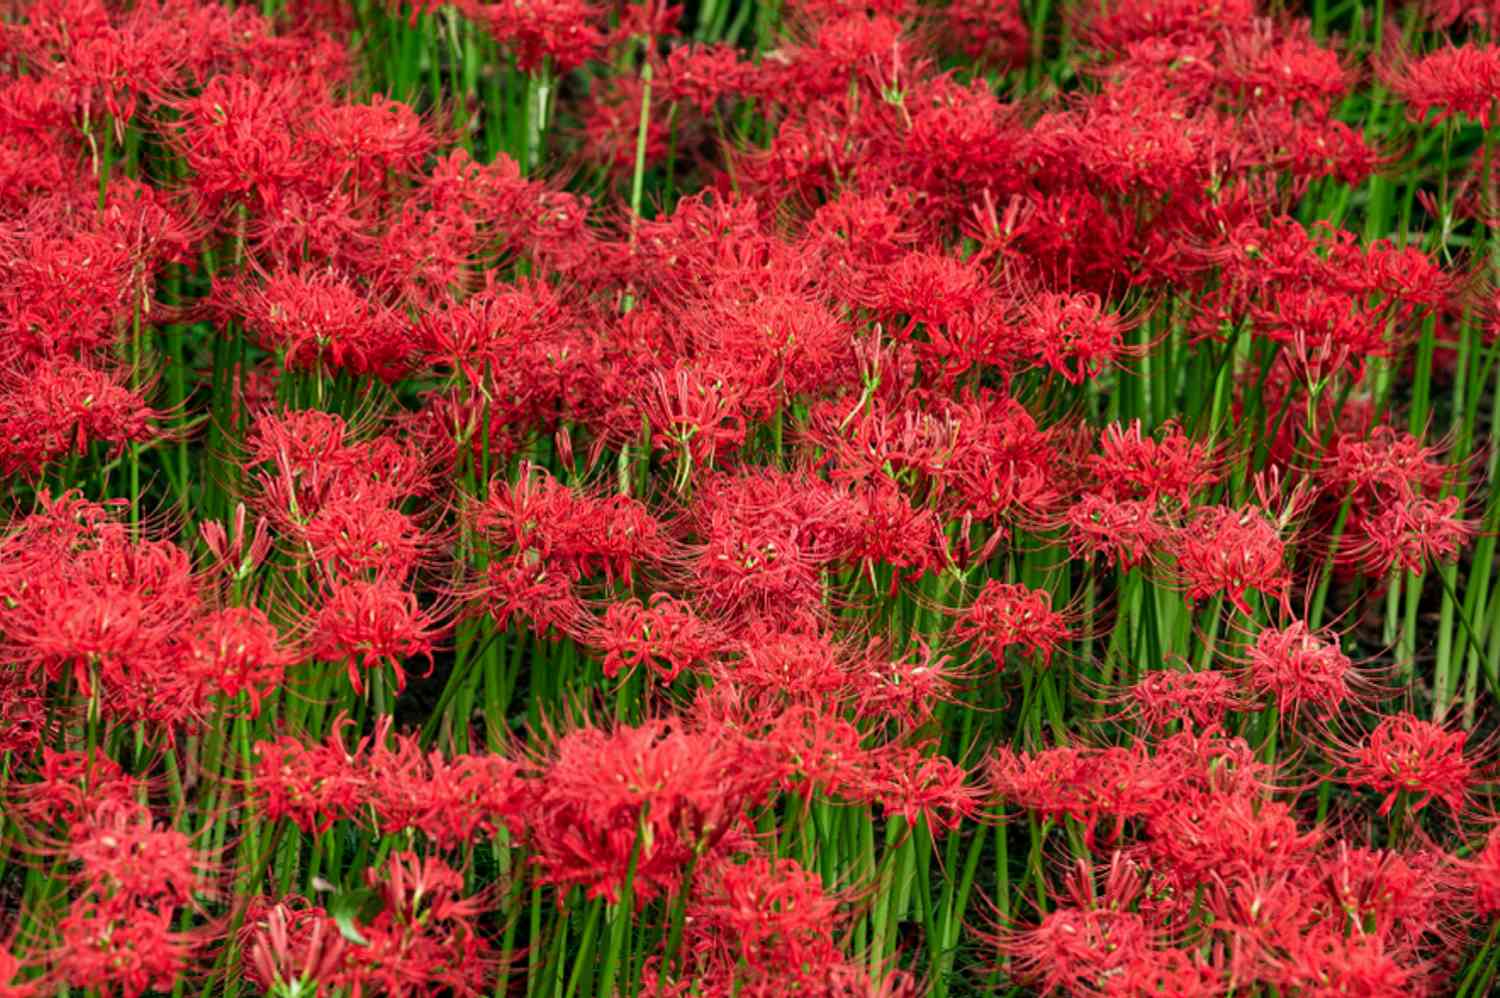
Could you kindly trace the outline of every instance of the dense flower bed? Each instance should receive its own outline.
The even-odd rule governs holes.
[[[0,28],[0,467],[10,494],[0,546],[0,995],[882,996],[1020,993],[1115,996],[1487,995],[1500,973],[1500,843],[1497,771],[1500,271],[1500,6],[1486,0],[1258,5],[1249,0],[659,2],[270,0],[260,8],[193,0],[22,0]]]

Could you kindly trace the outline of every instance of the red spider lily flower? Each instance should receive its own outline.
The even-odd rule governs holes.
[[[307,410],[261,412],[252,422],[246,441],[246,466],[263,466],[255,472],[256,487],[255,505],[284,530],[298,535],[324,504],[339,497],[358,500],[372,506],[393,505],[404,498],[431,495],[430,463],[415,444],[386,435],[360,441],[349,425],[338,415]]]
[[[252,978],[268,988],[278,981],[298,987],[316,984],[356,995],[372,993],[410,998],[437,990],[472,998],[488,991],[494,967],[489,944],[475,924],[487,900],[480,896],[465,896],[462,873],[435,857],[420,857],[412,852],[394,852],[385,868],[364,870],[375,911],[362,911],[340,924],[324,909],[296,897],[285,897],[274,904],[254,898],[239,936],[251,953],[248,968]]]
[[[1176,557],[1176,569],[1186,584],[1185,597],[1192,603],[1222,592],[1241,613],[1248,615],[1252,612],[1245,596],[1250,590],[1277,597],[1284,605],[1290,596],[1291,580],[1282,537],[1275,525],[1260,511],[1250,506],[1236,510],[1221,506],[1200,508],[1171,542],[1171,551]]]
[[[757,620],[749,623],[742,636],[730,647],[736,654],[715,664],[713,674],[767,699],[816,704],[827,708],[842,703],[850,694],[854,673],[863,663],[852,663],[849,651],[823,630],[812,626],[795,627]]]
[[[605,17],[603,8],[582,0],[550,0],[522,5],[505,0],[488,4],[480,0],[461,0],[458,6],[466,17],[483,27],[488,34],[515,56],[517,67],[524,73],[533,73],[549,61],[559,73],[566,73],[601,55],[605,36],[601,30]]]
[[[1424,5],[1423,13],[1432,30],[1439,31],[1451,29],[1461,23],[1487,30],[1493,26],[1500,10],[1496,10],[1492,0],[1430,0]]]
[[[319,835],[340,820],[362,811],[369,799],[368,774],[355,764],[357,756],[346,749],[338,737],[340,726],[336,724],[328,742],[309,746],[291,735],[257,743],[250,793],[260,811],[271,821],[288,820],[305,832]]]
[[[406,685],[402,660],[415,657],[427,658],[430,667],[435,642],[442,632],[440,623],[418,605],[417,595],[398,586],[394,581],[382,578],[371,581],[358,579],[334,583],[326,589],[311,624],[310,655],[318,660],[347,663],[350,683],[356,693],[363,693],[362,671],[378,667],[383,662],[389,662],[394,670],[398,691]]]
[[[873,754],[867,778],[866,794],[880,804],[886,815],[902,817],[910,828],[923,821],[932,836],[955,830],[964,821],[973,818],[980,808],[984,793],[968,783],[968,772],[945,756],[932,754],[919,747],[889,746]]]
[[[247,439],[247,464],[274,463],[297,471],[325,462],[342,466],[354,463],[358,457],[347,423],[339,415],[313,410],[266,411],[252,422]]]
[[[532,793],[518,764],[498,754],[464,754],[446,760],[438,751],[423,753],[414,735],[392,735],[390,717],[377,721],[375,733],[357,745],[353,765],[365,775],[368,813],[374,814],[382,834],[395,835],[417,830],[444,849],[472,842],[480,835],[492,835],[502,826],[519,836],[523,818]]]
[[[810,43],[796,48],[788,54],[791,66],[772,80],[779,84],[774,95],[780,100],[794,104],[832,96],[845,90],[853,78],[876,76],[884,65],[902,65],[910,61],[911,43],[902,24],[888,13],[894,0],[881,0],[855,11],[839,0],[832,0],[828,4],[802,3],[798,5],[816,11],[818,6],[825,8],[816,19],[814,35]],[[888,11],[870,16],[864,12],[869,7]]]
[[[318,163],[336,176],[342,176],[356,193],[377,191],[390,175],[415,174],[436,148],[436,139],[417,113],[408,105],[377,93],[371,95],[367,104],[342,103],[313,106],[307,122],[306,134]]]
[[[0,378],[0,473],[39,475],[45,466],[74,454],[87,454],[91,444],[104,443],[107,451],[118,456],[128,444],[149,442],[160,433],[155,424],[163,415],[146,404],[142,392],[126,386],[124,373],[88,366],[62,357],[35,365],[26,371]]]
[[[1101,555],[1113,561],[1123,570],[1142,565],[1170,535],[1170,527],[1158,518],[1155,504],[1141,500],[1115,500],[1087,492],[1066,509],[1062,516],[1067,529],[1070,549],[1074,557],[1081,558]]]
[[[142,99],[161,100],[180,75],[188,56],[176,43],[174,26],[169,23],[153,23],[149,18],[131,18],[125,30],[107,27],[97,34],[86,31],[64,40],[60,63],[48,59],[42,64],[52,69],[87,128],[90,121],[108,116],[116,128],[136,117]]]
[[[6,674],[4,680],[8,690],[0,699],[0,753],[11,753],[19,760],[30,760],[43,741],[47,723],[48,704],[41,688],[27,688],[27,684],[12,674]]]
[[[1475,522],[1461,516],[1461,502],[1457,495],[1438,500],[1419,497],[1389,500],[1371,512],[1363,524],[1363,534],[1351,548],[1351,554],[1368,573],[1379,579],[1398,568],[1417,574],[1424,572],[1429,564],[1453,559],[1474,537],[1476,530]]]
[[[846,528],[839,546],[844,551],[843,560],[866,572],[873,580],[874,566],[884,565],[892,568],[889,594],[894,595],[903,577],[913,582],[927,572],[940,570],[944,562],[944,540],[941,521],[934,511],[916,506],[903,490],[886,477],[869,479],[862,487],[853,489],[848,496],[830,497],[830,517]]]
[[[295,651],[284,644],[276,628],[258,607],[232,607],[208,613],[195,624],[182,649],[182,666],[185,671],[231,698],[245,692],[249,701],[251,717],[258,716],[262,700],[281,685],[286,668],[299,660]]]
[[[413,517],[398,510],[374,504],[366,497],[350,494],[325,501],[299,532],[302,544],[294,553],[307,556],[324,567],[329,577],[346,580],[372,576],[402,582],[407,581],[422,563],[434,540],[420,528]]]
[[[771,707],[761,707],[747,720],[742,716],[743,710],[731,715],[730,721],[751,729],[761,729],[761,739],[754,747],[761,764],[769,768],[777,785],[783,792],[794,795],[806,804],[817,791],[831,797],[862,799],[870,762],[868,750],[862,746],[863,735],[851,722],[818,706],[804,704],[787,706],[775,702]],[[725,695],[741,695],[732,687],[724,683]],[[713,706],[713,701],[701,697],[706,706]]]
[[[785,965],[773,969],[755,970],[716,951],[709,951],[703,960],[688,963],[677,980],[661,973],[660,959],[653,956],[643,965],[641,991],[673,998],[766,998],[791,993],[867,996],[871,998],[919,998],[924,990],[912,972],[879,967],[873,972],[866,961],[844,959],[815,966],[790,967]]]
[[[1414,121],[1423,121],[1432,110],[1437,112],[1432,122],[1436,124],[1460,115],[1476,120],[1488,130],[1500,95],[1500,47],[1469,44],[1460,46],[1449,46],[1420,57],[1401,56],[1385,62],[1378,68],[1382,83],[1408,104],[1408,115]]]
[[[258,898],[253,898],[240,933],[241,943],[248,951],[247,974],[255,984],[268,992],[302,983],[308,983],[331,988],[345,960],[346,941],[323,909],[296,904],[302,899],[282,899],[272,906]]]
[[[808,438],[827,451],[827,462],[836,481],[889,476],[917,500],[929,495],[941,511],[972,522],[1043,517],[1058,504],[1060,470],[1055,434],[1041,427],[1020,402],[1002,393],[985,391],[949,397],[937,393],[911,392],[890,401],[872,397],[870,404],[852,407],[844,400],[817,413]]]
[[[1072,636],[1063,614],[1052,608],[1050,592],[991,579],[986,582],[980,593],[954,624],[953,635],[956,640],[973,642],[976,648],[990,656],[997,669],[1003,669],[1006,648],[1016,647],[1022,656],[1040,656],[1044,665],[1050,665],[1052,656],[1063,642]]]
[[[1144,998],[1155,995],[1172,995],[1181,998],[1213,998],[1223,993],[1227,985],[1225,969],[1213,963],[1215,956],[1204,954],[1200,949],[1154,948],[1131,953],[1115,975],[1105,980],[1099,993],[1107,998]]]
[[[1408,495],[1432,495],[1441,488],[1450,468],[1437,459],[1442,449],[1424,445],[1414,436],[1387,424],[1372,429],[1367,437],[1344,433],[1336,434],[1322,455],[1321,473],[1339,500],[1350,491],[1363,498],[1375,498],[1392,493]]]
[[[1361,131],[1335,119],[1311,119],[1278,106],[1260,111],[1246,123],[1248,133],[1246,141],[1264,163],[1265,170],[1303,181],[1330,177],[1351,185],[1363,183],[1390,163],[1391,159],[1369,143]]]
[[[1006,748],[999,749],[989,762],[988,775],[991,790],[999,800],[1016,804],[1045,818],[1071,818],[1083,825],[1087,840],[1092,844],[1099,822],[1112,818],[1118,831],[1127,819],[1146,816],[1161,804],[1170,787],[1170,775],[1144,754],[1123,748],[1077,748],[1063,747],[1023,755]]]
[[[1250,691],[1259,696],[1273,698],[1282,715],[1297,718],[1305,708],[1325,716],[1340,709],[1355,692],[1359,679],[1352,662],[1340,649],[1336,641],[1326,639],[1310,631],[1303,621],[1281,628],[1265,628],[1257,635],[1254,645],[1247,651],[1244,680]]]
[[[667,375],[658,374],[653,390],[646,400],[645,415],[650,425],[653,450],[676,453],[678,463],[676,484],[680,492],[687,484],[694,468],[713,468],[718,457],[729,455],[744,442],[747,425],[742,410],[742,391],[723,376],[690,366],[680,365]]]
[[[630,178],[634,169],[638,139],[641,130],[645,83],[639,77],[614,73],[591,92],[583,110],[584,148],[593,160],[609,168],[617,177]],[[643,162],[650,168],[662,166],[673,151],[673,133],[665,115],[648,113],[645,123],[646,137]]]
[[[858,717],[897,721],[903,730],[913,730],[930,720],[938,704],[952,701],[959,677],[948,656],[938,654],[919,639],[905,655],[893,656],[873,642],[854,668]]]
[[[635,599],[610,603],[601,622],[591,636],[590,642],[604,652],[603,669],[606,676],[612,678],[645,665],[662,683],[671,683],[685,670],[701,666],[724,645],[712,627],[695,614],[690,605],[667,594],[658,592],[645,605]]]
[[[954,459],[952,473],[957,509],[973,518],[991,521],[1006,517],[1020,518],[1045,516],[1059,501],[1057,448],[1054,435],[1038,425],[1034,417],[1015,398],[988,396],[952,410],[969,443]]]
[[[688,905],[687,932],[682,944],[687,957],[705,973],[709,968],[743,966],[754,976],[778,977],[786,974],[791,980],[815,980],[826,967],[842,959],[834,937],[847,918],[842,909],[844,898],[825,890],[821,877],[790,859],[754,855],[742,863],[728,857],[717,861],[696,880]]]
[[[1296,939],[1277,979],[1288,991],[1324,990],[1329,993],[1382,995],[1390,998],[1421,993],[1425,990],[1423,969],[1404,962],[1405,953],[1394,952],[1382,936],[1375,933],[1348,933],[1341,926],[1319,925]]]
[[[1165,669],[1148,672],[1120,697],[1128,714],[1137,718],[1148,731],[1160,732],[1175,723],[1210,731],[1220,726],[1226,714],[1249,709],[1252,705],[1243,698],[1238,685],[1230,675],[1216,671],[1190,672]]]
[[[1342,62],[1337,52],[1318,43],[1306,21],[1279,22],[1268,19],[1257,19],[1247,31],[1229,33],[1225,39],[1219,75],[1240,101],[1262,104],[1300,105],[1321,118],[1347,94],[1354,82],[1354,74]]]
[[[1500,828],[1490,832],[1485,841],[1484,847],[1459,866],[1460,882],[1474,914],[1482,919],[1491,920],[1500,914]]]
[[[541,880],[561,888],[582,885],[590,898],[605,897],[618,900],[629,869],[634,865],[633,893],[637,906],[675,890],[690,859],[710,853],[738,822],[742,808],[762,798],[770,778],[763,767],[753,766],[735,743],[715,735],[688,732],[661,721],[637,727],[620,727],[608,733],[589,727],[561,736],[541,761],[542,769],[527,825]]]
[[[1292,810],[1281,802],[1259,799],[1239,793],[1175,794],[1172,803],[1148,817],[1145,850],[1157,867],[1185,886],[1207,882],[1215,876],[1229,876],[1254,872],[1287,872],[1311,858],[1323,834],[1317,829],[1302,833]]]
[[[704,611],[728,622],[774,622],[787,628],[797,620],[816,619],[826,613],[820,571],[838,557],[836,525],[829,521],[817,481],[804,476],[748,472],[738,476],[711,476],[705,479],[690,514],[702,542],[690,548],[687,555],[692,589]]]
[[[376,993],[408,998],[431,993],[434,987],[463,998],[474,998],[489,991],[493,965],[490,943],[479,932],[476,923],[485,903],[483,898],[464,896],[464,876],[436,857],[420,857],[411,852],[395,852],[384,871],[372,868],[365,871],[366,881],[379,895],[380,910],[369,920],[354,920],[352,927],[363,943],[343,948],[343,966],[328,984],[355,994]]]
[[[528,550],[492,561],[486,568],[484,577],[478,588],[477,600],[494,619],[497,626],[503,629],[513,621],[528,621],[539,636],[555,632],[572,635],[582,635],[585,629],[586,611],[570,580],[562,573],[549,570],[536,553]]]
[[[107,232],[82,231],[57,234],[64,220],[39,217],[33,227],[9,231],[0,226],[0,271],[6,279],[0,293],[0,320],[10,341],[0,352],[8,366],[22,359],[58,358],[92,353],[111,345],[129,324],[133,309],[144,296],[141,272],[142,262],[129,244]]]
[[[113,987],[125,998],[137,998],[149,991],[170,991],[175,980],[185,971],[191,953],[202,940],[175,928],[176,912],[171,908],[137,904],[122,906],[102,902],[90,893],[77,898],[56,926],[61,942],[57,963],[58,973],[70,984],[82,987]]]
[[[974,261],[962,261],[940,253],[918,251],[906,254],[888,267],[869,291],[869,304],[878,318],[890,324],[898,341],[914,344],[917,356],[954,378],[979,363],[1008,365],[1012,357],[1005,351],[1010,339],[1004,333],[1000,296],[989,286],[984,272]]]
[[[446,301],[443,308],[426,313],[419,318],[415,335],[420,349],[430,362],[460,373],[471,385],[482,386],[488,377],[510,365],[517,352],[526,350],[530,345],[555,340],[578,319],[552,285],[523,279],[515,284],[502,284],[489,279],[485,287],[458,303]]]
[[[80,530],[66,547],[55,547],[49,538],[32,535],[25,528],[11,539],[13,552],[21,553],[24,574],[16,575],[14,597],[0,614],[0,628],[9,640],[12,655],[51,681],[60,681],[65,672],[97,711],[106,716],[179,724],[194,719],[203,699],[203,688],[177,668],[183,638],[189,633],[199,605],[198,579],[186,552],[168,541],[128,540],[120,524],[111,522],[92,538]],[[33,545],[34,563],[24,552]]]
[[[682,326],[719,370],[733,373],[735,382],[744,388],[746,409],[767,418],[790,398],[812,396],[844,383],[854,359],[853,331],[844,315],[826,297],[797,287],[787,278],[761,282],[769,286],[746,288],[739,278],[714,284],[679,317]],[[796,272],[802,265],[796,260],[786,262]]]
[[[1414,795],[1413,812],[1419,811],[1435,798],[1443,802],[1456,818],[1465,811],[1470,789],[1477,777],[1474,762],[1465,755],[1468,731],[1447,731],[1440,725],[1403,713],[1384,717],[1362,744],[1349,746],[1344,753],[1348,771],[1343,780],[1351,785],[1368,787],[1386,794],[1379,810],[1380,815],[1388,814],[1402,793]]]
[[[1449,858],[1434,851],[1400,852],[1362,848],[1340,840],[1331,855],[1320,862],[1318,871],[1329,893],[1352,924],[1394,943],[1408,941],[1414,952],[1425,935],[1442,939],[1448,914]]]
[[[391,836],[418,832],[444,850],[473,842],[479,835],[492,836],[503,826],[518,836],[533,793],[518,764],[498,754],[468,754],[446,759],[438,752],[423,752],[415,735],[392,735],[390,716],[377,721],[374,732],[347,749],[343,741],[348,721],[336,721],[326,742],[308,746],[292,735],[257,745],[250,794],[270,820],[288,819],[305,832],[319,835],[339,820],[374,824],[382,834]]]
[[[1383,424],[1365,434],[1346,432],[1336,434],[1321,458],[1320,476],[1327,484],[1325,502],[1331,518],[1337,505],[1349,502],[1345,534],[1354,541],[1350,549],[1340,548],[1336,555],[1342,564],[1360,567],[1367,557],[1380,576],[1387,557],[1420,557],[1421,536],[1402,538],[1401,524],[1388,519],[1376,525],[1385,510],[1413,505],[1415,500],[1429,500],[1439,495],[1448,476],[1456,471],[1438,458],[1442,448],[1423,445],[1417,437]],[[1419,525],[1415,522],[1404,525],[1408,530]]]
[[[1188,506],[1194,494],[1216,483],[1219,478],[1210,449],[1186,436],[1176,424],[1169,422],[1159,430],[1159,440],[1146,436],[1139,419],[1127,426],[1113,422],[1101,432],[1099,440],[1100,454],[1088,457],[1087,462],[1098,482],[1097,491],[1103,496],[1121,501],[1141,500],[1153,505],[1163,498],[1170,498],[1182,507]]]
[[[1128,0],[1112,3],[1102,1],[1081,9],[1080,16],[1086,18],[1078,27],[1087,44],[1116,52],[1131,42],[1157,37],[1179,42],[1249,28],[1255,13],[1253,0],[1215,0],[1209,3],[1196,3],[1189,0]]]
[[[1108,370],[1125,352],[1124,335],[1126,324],[1116,315],[1104,311],[1103,305],[1097,294],[1083,293],[1045,293],[1023,307],[1023,314],[1036,358],[1072,384],[1079,384]]]
[[[1036,926],[1009,930],[998,939],[998,950],[1010,959],[1012,972],[1018,979],[1035,985],[1041,994],[1088,993],[1099,989],[1156,946],[1158,934],[1140,913],[1108,907],[1076,907],[1068,905],[1049,911]]]
[[[524,463],[515,484],[493,484],[489,496],[473,515],[475,524],[497,548],[511,549],[574,581],[601,574],[609,583],[619,578],[630,584],[637,565],[661,559],[668,549],[664,529],[641,502],[624,495],[596,497],[565,487],[543,470]]]
[[[270,552],[271,542],[268,521],[259,518],[250,537],[246,536],[246,506],[238,502],[227,528],[225,523],[208,520],[199,523],[199,538],[212,556],[218,572],[233,579],[242,580],[262,564]]]
[[[1337,372],[1348,371],[1358,378],[1363,375],[1367,358],[1391,356],[1395,345],[1391,340],[1388,318],[1381,312],[1366,306],[1356,293],[1318,287],[1292,287],[1274,291],[1264,304],[1253,306],[1251,311],[1258,330],[1271,339],[1291,347],[1296,369],[1303,380],[1312,383],[1321,383]]]
[[[21,801],[16,811],[35,821],[72,827],[84,825],[97,807],[128,808],[143,789],[142,781],[125,773],[119,765],[102,753],[96,753],[91,760],[84,751],[57,751],[43,746],[40,764],[35,771],[36,780],[20,788]]]
[[[331,272],[280,269],[269,276],[261,287],[247,286],[225,292],[226,306],[244,317],[246,327],[264,348],[280,357],[283,369],[335,372],[345,370],[357,375],[371,375],[392,383],[410,370],[414,345],[410,324],[399,311],[377,300],[343,276]]]
[[[712,115],[722,98],[732,98],[744,94],[752,88],[757,77],[757,68],[754,63],[744,58],[738,48],[724,43],[707,43],[675,47],[667,52],[665,60],[655,71],[653,82],[653,95],[660,95],[661,100],[689,104],[705,117]]]
[[[943,10],[940,16],[941,36],[946,47],[959,51],[975,63],[1006,71],[1018,69],[1025,65],[1030,55],[1031,32],[1018,5],[997,5],[978,0],[959,0]]]
[[[88,821],[71,829],[70,858],[81,865],[80,878],[85,890],[104,905],[159,904],[178,906],[191,904],[205,872],[203,858],[194,851],[187,836],[176,829],[154,827],[149,811],[137,803],[106,802],[100,803]]]
[[[1204,907],[1226,931],[1229,969],[1239,976],[1253,976],[1258,979],[1279,980],[1281,965],[1277,958],[1300,944],[1300,938],[1317,927],[1329,915],[1326,894],[1297,872],[1257,873],[1213,879],[1203,893]],[[1342,912],[1335,914],[1334,923],[1343,926]]]
[[[305,189],[318,171],[311,157],[312,150],[298,141],[297,110],[303,105],[290,76],[266,82],[247,75],[230,74],[213,76],[198,95],[176,102],[181,119],[173,139],[191,172],[191,186],[211,208],[229,202],[249,200],[252,195],[268,208],[275,208],[287,193]]]
[[[1158,739],[1150,748],[1157,772],[1166,774],[1173,794],[1218,794],[1256,799],[1266,798],[1272,791],[1273,768],[1257,760],[1255,752],[1243,738],[1230,737],[1220,730],[1210,728],[1202,732],[1184,731]]]

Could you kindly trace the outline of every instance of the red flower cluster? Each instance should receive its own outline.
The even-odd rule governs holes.
[[[829,996],[1036,991],[1101,996],[1487,994],[1499,976],[1500,860],[1490,699],[1498,693],[1496,381],[1500,63],[1494,2],[1312,4],[1306,14],[1249,0],[641,2],[481,0],[225,5],[213,0],[23,0],[0,27],[0,464],[13,496],[0,538],[0,994],[260,989],[268,993]]]

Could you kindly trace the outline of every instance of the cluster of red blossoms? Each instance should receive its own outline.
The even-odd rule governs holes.
[[[1023,992],[1094,997],[1486,995],[1500,978],[1500,846],[1495,697],[1500,696],[1496,356],[1500,346],[1500,5],[1484,0],[1289,5],[1240,0],[640,2],[23,0],[0,19],[0,464],[10,495],[0,550],[0,998],[89,994],[809,996],[838,998]]]

